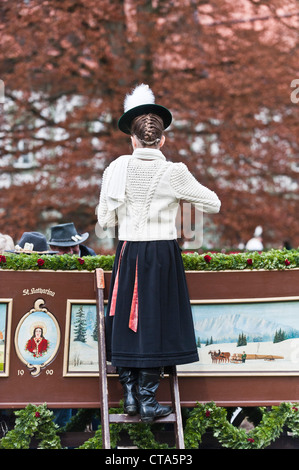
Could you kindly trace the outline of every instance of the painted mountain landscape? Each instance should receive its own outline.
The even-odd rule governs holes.
[[[178,367],[178,371],[185,372],[190,371],[195,372],[220,373],[278,373],[282,372],[299,374],[299,301],[287,301],[219,303],[211,304],[192,304],[196,340],[198,345],[199,362]]]
[[[248,342],[258,342],[273,341],[276,332],[281,330],[286,334],[288,338],[299,337],[299,331],[291,325],[285,324],[283,322],[266,319],[262,317],[257,317],[239,313],[234,314],[220,315],[217,317],[206,318],[195,325],[196,336],[203,340],[208,339],[212,336],[218,342],[223,342],[228,343],[237,342],[240,334],[245,334]]]

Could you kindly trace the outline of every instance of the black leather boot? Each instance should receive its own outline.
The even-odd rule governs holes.
[[[152,422],[156,418],[168,416],[172,412],[172,408],[168,406],[164,406],[159,404],[156,399],[155,395],[159,385],[160,379],[160,368],[150,368],[146,369],[139,369],[138,388],[138,393],[139,409],[141,420],[148,423]]]
[[[119,380],[122,385],[124,393],[124,412],[129,415],[132,416],[136,415],[138,411],[137,391],[138,373],[138,369],[120,368],[122,367],[118,368]]]

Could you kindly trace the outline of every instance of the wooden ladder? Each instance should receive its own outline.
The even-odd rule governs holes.
[[[105,287],[104,272],[101,268],[95,269],[95,275],[97,298],[98,335],[99,367],[100,400],[102,433],[102,445],[103,449],[111,449],[109,423],[136,423],[141,422],[139,415],[131,416],[125,414],[109,414],[108,384],[107,375],[107,369],[108,369],[106,357],[104,310],[104,289]],[[174,423],[176,448],[180,449],[184,449],[184,442],[182,418],[181,412],[179,390],[177,371],[175,365],[166,369],[166,371],[169,375],[173,411],[170,415],[155,420],[154,423]]]

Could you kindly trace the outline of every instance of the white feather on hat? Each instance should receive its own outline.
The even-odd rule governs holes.
[[[155,102],[155,97],[152,91],[148,85],[144,84],[139,84],[141,85],[136,86],[134,90],[132,92],[127,94],[124,101],[124,111],[126,112],[131,109],[141,105],[148,104],[154,104]]]

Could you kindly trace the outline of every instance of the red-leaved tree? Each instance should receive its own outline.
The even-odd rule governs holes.
[[[181,1],[139,0],[84,0],[16,1],[2,0],[0,7],[0,77],[5,86],[5,100],[1,105],[0,176],[0,232],[9,233],[16,241],[25,230],[38,230],[46,232],[52,224],[73,221],[79,231],[90,231],[90,243],[99,251],[100,247],[95,232],[96,212],[103,169],[114,158],[129,151],[129,139],[118,131],[117,122],[123,111],[123,100],[126,93],[139,82],[149,83],[156,96],[156,101],[171,109],[174,119],[164,148],[166,157],[173,161],[184,161],[199,181],[216,191],[222,202],[220,215],[205,216],[206,228],[204,243],[214,246],[235,246],[251,237],[256,225],[263,225],[265,246],[278,246],[288,238],[295,247],[299,246],[298,193],[298,95],[291,85],[298,76],[298,32],[299,10],[296,0],[247,0],[243,2],[188,0]]]

